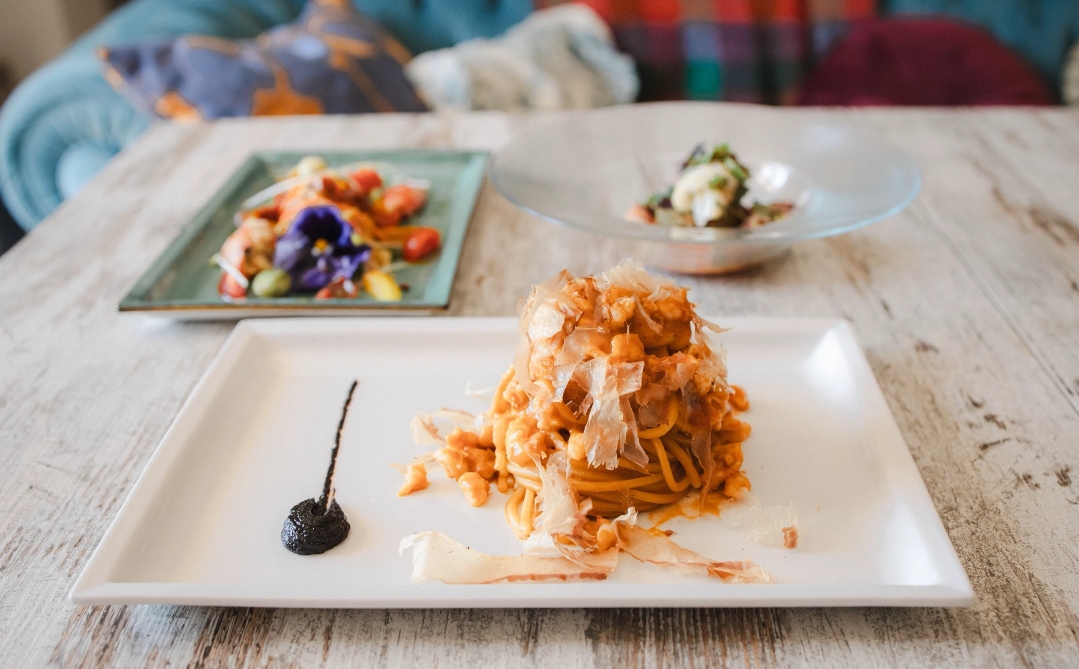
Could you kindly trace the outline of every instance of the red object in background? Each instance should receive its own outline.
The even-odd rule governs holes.
[[[246,297],[246,289],[241,285],[230,275],[223,272],[218,285],[218,291],[221,296],[226,296],[237,299]]]
[[[352,178],[358,187],[362,195],[367,196],[374,188],[382,187],[382,179],[378,172],[369,168],[361,168],[352,174]]]
[[[341,277],[337,277],[321,289],[314,295],[314,299],[349,299],[356,298],[359,292],[358,288],[352,280]]]
[[[875,105],[977,106],[990,105],[1050,105],[1055,103],[1054,95],[1031,66],[987,33],[963,23],[934,19],[877,19],[857,23],[805,80],[799,102],[804,105],[846,106]]]
[[[651,1],[638,3],[638,11],[640,12],[641,18],[648,22],[657,23],[675,22],[679,19],[680,9],[680,4],[678,0],[649,0]]]
[[[441,240],[439,230],[431,228],[419,227],[407,237],[403,247],[403,259],[409,262],[417,262],[437,250],[440,246]]]

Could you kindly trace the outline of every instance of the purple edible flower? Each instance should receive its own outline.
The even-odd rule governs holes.
[[[295,289],[301,292],[317,291],[337,278],[351,279],[363,263],[370,257],[371,249],[366,243],[355,243],[354,230],[342,217],[337,207],[324,205],[305,208],[295,218],[286,233],[277,240],[273,264],[291,275]]]

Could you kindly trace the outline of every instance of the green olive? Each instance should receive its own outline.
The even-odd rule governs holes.
[[[277,268],[271,268],[262,271],[255,275],[251,283],[251,291],[255,296],[265,298],[280,297],[286,295],[289,291],[291,287],[291,279],[289,274],[284,270]]]

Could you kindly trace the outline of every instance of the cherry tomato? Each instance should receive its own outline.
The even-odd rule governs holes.
[[[385,189],[382,198],[382,203],[386,210],[399,212],[403,217],[411,215],[420,209],[426,203],[426,191],[403,184],[396,184]]]
[[[342,277],[338,277],[325,286],[316,293],[314,299],[332,299],[353,298],[358,295],[358,289],[353,281]]]
[[[365,195],[369,193],[374,189],[382,186],[382,179],[378,172],[369,168],[361,168],[352,174],[352,178],[356,183],[361,193]]]
[[[218,291],[221,296],[235,299],[246,298],[246,289],[227,273],[223,272],[218,285]]]
[[[403,259],[410,262],[415,262],[420,260],[437,250],[440,246],[440,235],[437,229],[422,227],[418,227],[405,241],[403,249]]]

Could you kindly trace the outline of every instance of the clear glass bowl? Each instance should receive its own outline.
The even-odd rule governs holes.
[[[705,103],[656,103],[566,113],[519,134],[494,157],[489,177],[501,194],[516,205],[542,219],[618,239],[627,254],[655,267],[681,273],[717,273],[737,270],[780,255],[796,241],[840,234],[889,217],[904,209],[918,193],[921,181],[918,163],[908,153],[849,125],[756,105]],[[752,172],[749,197],[759,202],[788,201],[796,204],[791,214],[779,221],[751,229],[663,227],[623,220],[627,208],[674,183],[683,159],[701,141],[707,145],[727,143]]]

